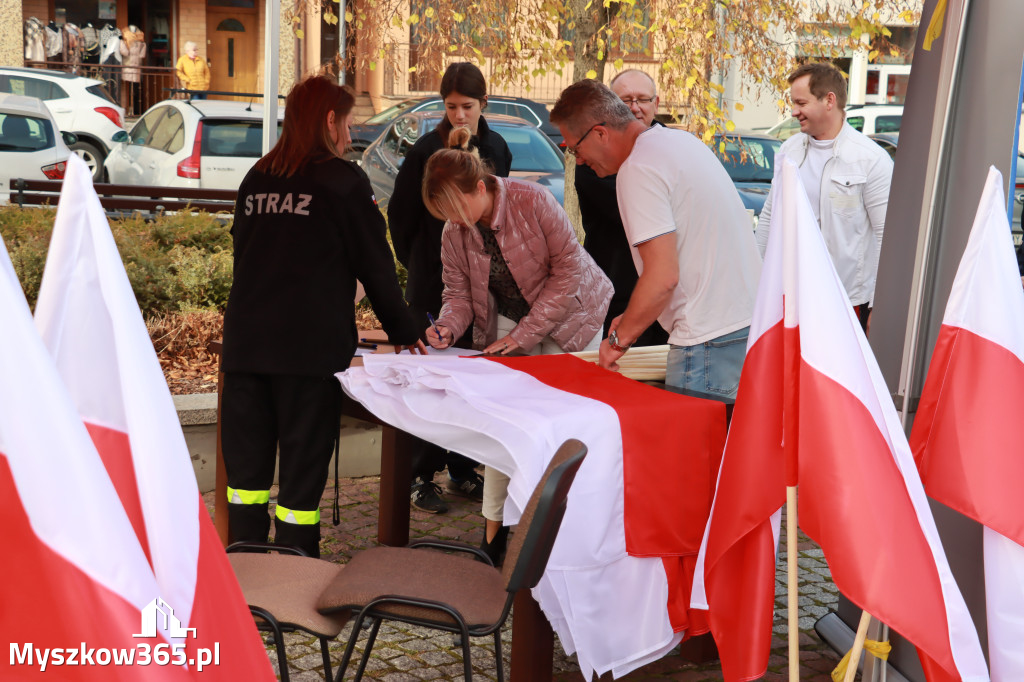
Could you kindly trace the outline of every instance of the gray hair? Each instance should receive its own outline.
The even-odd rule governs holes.
[[[651,85],[652,92],[656,97],[658,91],[656,82],[648,73],[639,69],[632,68],[626,69],[618,73],[609,83],[609,87],[614,88],[614,85],[618,79],[626,75],[635,73],[644,76]]]
[[[190,48],[194,48],[198,49],[198,44],[193,41],[186,41],[183,46],[183,50],[187,52]]]
[[[593,79],[584,79],[569,86],[562,91],[550,114],[550,121],[556,125],[563,124],[578,134],[589,127],[600,123],[614,129],[623,129],[637,120],[629,107],[607,86]]]

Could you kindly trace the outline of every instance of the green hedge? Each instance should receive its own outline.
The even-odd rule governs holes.
[[[209,213],[166,215],[150,223],[137,216],[110,220],[111,228],[137,299],[145,317],[183,311],[223,309],[226,304],[232,281],[232,243],[229,225]],[[0,231],[30,305],[33,309],[37,299],[56,210],[43,208],[22,208],[0,205]],[[406,270],[396,262],[400,284],[405,287]]]
[[[232,281],[232,245],[229,225],[224,225],[210,214],[200,213],[196,215],[181,214],[162,217],[148,223],[138,216],[109,221],[130,281],[144,316],[203,309],[224,309]],[[2,206],[0,210],[0,231],[30,305],[34,307],[38,294],[56,210],[41,208],[21,209],[15,206]]]

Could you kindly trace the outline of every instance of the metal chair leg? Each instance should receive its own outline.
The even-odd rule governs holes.
[[[462,645],[464,660],[464,676],[465,682],[472,682],[472,666],[470,646],[470,638],[465,623],[460,622],[462,629]]]
[[[338,670],[335,682],[342,682],[343,679],[361,629],[363,618],[362,614],[358,614],[352,625],[352,630]]]
[[[376,618],[373,623],[361,661],[355,678],[355,682],[360,682],[364,673],[367,664],[381,624],[382,619]]]
[[[504,682],[503,663],[503,657],[500,628],[494,631],[495,656],[497,673],[497,682]]]
[[[327,638],[320,637],[320,642],[324,667],[324,679],[328,681],[332,680],[331,668],[331,664],[328,647],[328,642]]]
[[[271,630],[273,635],[277,652],[281,682],[289,682],[288,664],[283,637],[283,634],[277,621],[270,613],[260,608],[250,606],[250,612],[264,621]]]

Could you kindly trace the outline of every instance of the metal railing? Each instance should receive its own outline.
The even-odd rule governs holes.
[[[140,115],[153,104],[169,98],[168,89],[178,87],[174,68],[168,67],[109,65],[102,64],[26,61],[25,67],[58,70],[102,81],[108,94],[125,109],[126,116],[135,117]],[[139,75],[139,82],[125,81],[123,77],[126,69],[136,71]]]

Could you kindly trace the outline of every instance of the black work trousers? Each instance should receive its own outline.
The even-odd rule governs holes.
[[[276,543],[298,546],[314,557],[319,557],[320,524],[307,520],[308,512],[318,512],[328,475],[329,464],[339,432],[342,394],[340,384],[333,375],[318,377],[230,372],[225,374],[221,410],[221,440],[229,488],[247,491],[269,491],[273,481],[278,449],[280,453],[278,506],[299,512],[303,519],[298,522],[283,522],[279,508],[275,536]],[[232,530],[232,541],[267,541],[270,523],[266,501],[249,504],[232,503],[229,499],[229,514]]]

